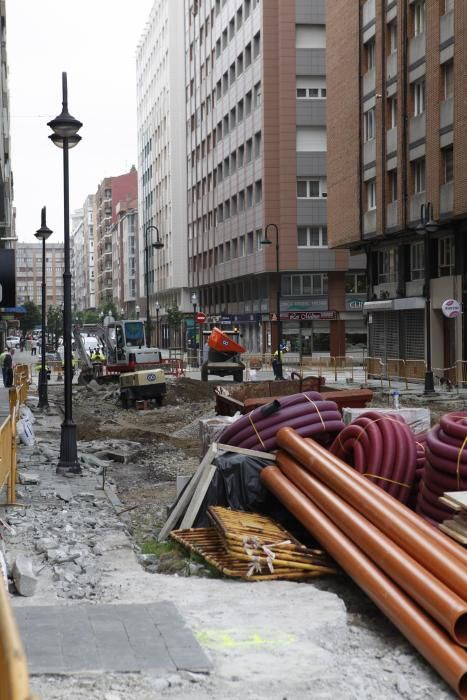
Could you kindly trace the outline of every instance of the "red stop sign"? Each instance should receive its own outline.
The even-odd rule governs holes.
[[[206,315],[202,312],[197,312],[196,315],[196,321],[201,324],[202,322],[203,324],[206,320]]]

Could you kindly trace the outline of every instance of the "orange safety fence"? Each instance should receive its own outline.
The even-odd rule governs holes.
[[[369,378],[372,379],[379,379],[381,382],[381,388],[383,385],[383,379],[385,376],[385,366],[383,362],[380,358],[372,357],[367,357],[364,359],[365,383],[367,383]]]
[[[3,489],[6,484],[7,487],[7,504],[12,506],[16,501],[16,406],[10,403],[10,415],[6,417],[0,427],[0,489]]]

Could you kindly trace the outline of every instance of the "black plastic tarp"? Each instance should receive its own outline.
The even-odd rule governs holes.
[[[205,527],[211,525],[207,512],[208,506],[220,506],[229,507],[235,510],[258,513],[269,516],[279,523],[304,544],[316,545],[310,535],[303,527],[263,485],[260,480],[260,473],[263,468],[271,463],[271,461],[236,453],[225,453],[218,456],[214,462],[218,466],[193,527]]]

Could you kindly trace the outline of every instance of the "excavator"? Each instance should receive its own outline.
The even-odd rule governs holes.
[[[122,374],[142,370],[157,368],[162,363],[162,355],[158,348],[147,347],[144,322],[139,320],[124,320],[114,321],[111,317],[107,317],[102,324],[92,324],[74,325],[72,329],[75,343],[75,347],[79,357],[81,368],[79,383],[84,384],[95,378],[98,382],[108,381]],[[97,338],[99,345],[103,349],[106,359],[105,366],[93,363],[86,350],[83,334]]]

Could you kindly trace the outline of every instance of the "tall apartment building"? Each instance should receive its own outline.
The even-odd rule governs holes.
[[[431,320],[432,365],[441,368],[451,367],[455,360],[467,357],[467,324],[443,316],[442,303],[451,297],[466,304],[467,248],[464,241],[467,228],[467,102],[465,95],[467,9],[465,3],[452,0],[369,0],[357,3],[335,0],[327,6],[328,53],[327,57],[329,150],[328,165],[329,238],[331,246],[347,246],[368,252],[369,300],[366,306],[369,324],[369,354],[383,358],[424,359],[428,345],[426,318]],[[426,299],[431,300],[431,313],[426,313]],[[431,219],[428,232],[425,227],[427,218]]]
[[[117,203],[116,208],[117,220],[112,229],[112,257],[114,274],[113,275],[113,300],[121,315],[127,318],[134,318],[136,314],[136,307],[139,299],[138,292],[138,218],[137,199]]]
[[[107,301],[112,301],[113,297],[112,235],[112,229],[117,221],[117,214],[116,207],[119,202],[134,200],[137,196],[137,173],[134,165],[128,173],[113,177],[104,178],[98,188],[95,198],[95,228],[94,257],[96,288],[96,306],[102,306]]]
[[[85,273],[86,261],[84,241],[84,216],[83,209],[77,209],[72,212],[71,219],[70,256],[72,296],[72,308],[76,311],[85,309],[86,283],[86,275]]]
[[[0,0],[0,128],[0,244],[0,248],[13,248],[15,234],[13,210],[13,184],[10,159],[10,127],[9,98],[7,50],[6,28],[7,24],[5,0]]]
[[[347,348],[367,342],[362,310],[366,287],[364,255],[350,259],[346,250],[330,251],[327,244],[325,0],[206,0],[199,2],[184,0],[186,33],[186,81],[188,152],[188,246],[190,287],[198,294],[200,308],[213,320],[239,326],[244,342],[249,351],[266,350],[276,347],[277,269],[280,277],[280,311],[283,339],[292,350],[307,353],[325,351],[341,356]],[[266,230],[272,245],[262,245]],[[279,244],[276,257],[276,230]]]
[[[42,299],[41,295],[42,273],[42,243],[18,242],[16,246],[16,272],[17,302],[19,306],[27,301],[32,301],[41,308]],[[63,305],[64,243],[46,243],[46,307]]]
[[[139,271],[141,306],[144,312],[148,291],[151,317],[155,318],[156,303],[160,306],[161,319],[165,316],[166,309],[177,306],[181,311],[192,312],[188,285],[187,261],[186,158],[186,113],[184,61],[184,0],[155,0],[137,51],[137,104],[139,195]],[[156,251],[151,244],[157,240],[157,231],[148,226],[156,226],[163,248]],[[146,275],[146,248],[148,253],[149,276]]]

